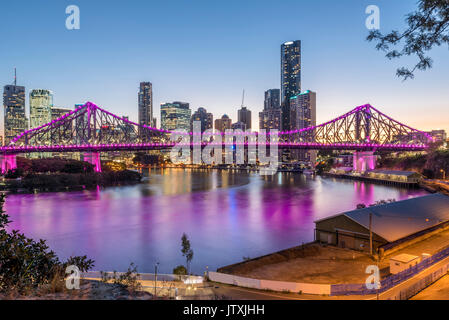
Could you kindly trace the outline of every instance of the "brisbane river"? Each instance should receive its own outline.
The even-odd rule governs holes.
[[[95,260],[94,270],[113,271],[125,271],[131,262],[136,263],[139,272],[154,272],[154,263],[159,262],[159,272],[170,274],[175,266],[186,263],[181,254],[181,237],[184,232],[189,236],[194,254],[191,271],[200,274],[207,268],[214,270],[218,267],[242,261],[243,257],[255,257],[309,242],[314,240],[314,221],[353,209],[360,203],[370,204],[383,199],[401,200],[426,194],[421,190],[411,190],[347,180],[309,176],[293,173],[279,173],[273,176],[261,176],[256,173],[170,169],[145,171],[145,178],[142,184],[76,192],[41,193],[35,194],[9,194],[4,208],[12,221],[9,229],[16,229],[35,239],[46,239],[49,246],[63,259],[73,255],[85,255]]]

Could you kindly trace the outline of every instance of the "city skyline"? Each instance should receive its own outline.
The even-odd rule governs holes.
[[[312,17],[306,19],[308,23],[319,14],[324,16],[320,26],[315,21],[308,29],[300,28],[304,22],[290,22],[292,31],[282,32],[269,23],[273,30],[264,36],[263,48],[257,47],[245,53],[238,50],[253,45],[260,36],[253,28],[261,24],[252,17],[259,13],[267,14],[266,10],[250,2],[242,6],[242,12],[234,17],[240,26],[244,15],[252,18],[241,36],[233,28],[225,29],[224,18],[229,16],[229,7],[220,14],[208,5],[201,6],[201,14],[209,13],[205,20],[222,17],[211,25],[213,31],[226,35],[225,44],[235,43],[227,52],[221,52],[225,46],[212,41],[212,46],[203,43],[204,54],[215,54],[220,63],[213,65],[220,74],[210,81],[210,59],[203,61],[204,66],[194,73],[190,69],[201,65],[189,49],[181,53],[169,53],[167,58],[179,60],[171,65],[160,54],[160,47],[179,31],[180,25],[176,24],[169,30],[158,29],[161,34],[152,44],[154,50],[142,55],[134,50],[111,50],[109,45],[103,44],[103,51],[89,54],[77,52],[79,59],[68,49],[83,45],[92,45],[97,51],[99,45],[92,43],[93,39],[84,37],[89,32],[111,37],[121,30],[135,30],[136,24],[113,26],[109,33],[98,26],[106,18],[98,17],[101,6],[80,1],[82,27],[80,31],[69,31],[54,24],[37,24],[36,29],[44,28],[61,42],[61,50],[48,56],[47,49],[42,48],[31,59],[28,54],[15,55],[5,52],[0,53],[0,78],[3,86],[13,82],[13,67],[18,66],[18,85],[26,87],[26,108],[29,115],[29,93],[36,88],[44,88],[54,92],[55,105],[72,109],[74,104],[90,100],[118,114],[128,115],[130,119],[137,120],[136,96],[139,81],[152,81],[155,99],[153,112],[159,123],[160,105],[167,101],[189,101],[192,111],[203,106],[217,118],[225,113],[236,120],[241,90],[245,87],[247,94],[245,103],[254,115],[263,110],[264,92],[270,88],[279,88],[279,46],[284,42],[298,39],[302,41],[302,61],[304,68],[302,76],[302,89],[318,92],[317,105],[317,122],[323,122],[343,113],[350,107],[370,103],[418,129],[424,130],[445,129],[449,132],[447,102],[449,98],[443,87],[443,80],[449,69],[449,65],[443,58],[446,51],[442,48],[431,51],[436,67],[426,72],[418,73],[416,79],[403,82],[394,76],[396,66],[410,63],[408,59],[397,62],[390,62],[369,43],[364,40],[369,31],[364,26],[366,2],[354,5],[349,9],[328,2],[327,10],[313,11],[315,5],[305,2],[291,4],[292,8],[301,8],[299,15],[313,12]],[[382,11],[382,30],[402,27],[404,15],[413,9],[414,1],[398,4],[391,4],[380,0],[379,5]],[[132,56],[140,62],[144,61],[144,68],[138,69],[132,61],[121,60],[108,72],[104,68],[117,59]],[[19,46],[25,50],[32,42],[29,32],[23,29],[29,24],[23,23],[21,28],[12,30],[13,35],[23,33],[30,42]],[[61,22],[65,19],[61,5],[44,12],[36,6],[36,11],[43,15],[61,14]],[[340,52],[326,52],[326,47],[335,45],[335,34],[346,30],[345,37],[338,37]],[[333,15],[349,19],[332,30],[332,19],[327,19]],[[60,68],[62,64],[66,66],[67,72],[51,72],[44,74],[42,70]],[[125,13],[138,15],[138,24],[146,25],[141,16],[130,8]],[[108,12],[112,18],[119,14],[113,5]],[[163,12],[168,9],[159,3],[153,10]],[[200,42],[201,36],[191,39],[189,46]],[[438,117],[421,111],[430,108],[434,110]],[[119,44],[127,44],[133,37],[129,39],[119,38]],[[8,4],[12,12],[20,9],[18,5]],[[204,35],[209,42],[213,39],[211,32]],[[253,120],[253,130],[258,130],[258,121]],[[165,74],[155,65],[159,63],[165,68]],[[6,15],[0,24],[7,23],[9,19]],[[319,34],[325,29],[329,31],[328,35]],[[217,93],[227,91],[226,98]],[[332,61],[331,56],[338,60],[338,66]],[[186,41],[180,41],[183,48],[187,45]],[[240,81],[230,81],[238,75]],[[187,29],[196,27],[194,22]],[[181,62],[184,66],[177,72]],[[237,4],[231,1],[230,8]],[[204,82],[214,82],[213,86]],[[189,14],[193,8],[187,8]]]

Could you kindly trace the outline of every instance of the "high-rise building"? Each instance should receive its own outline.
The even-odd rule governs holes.
[[[270,89],[265,92],[264,105],[264,110],[267,110],[276,109],[280,108],[280,89]]]
[[[311,127],[316,125],[316,93],[309,90],[290,98],[291,130],[298,130]],[[292,158],[301,161],[299,162],[316,163],[316,151],[294,150],[292,152]],[[311,134],[305,136],[301,135],[302,139],[302,142],[314,142],[312,131]]]
[[[189,107],[189,103],[181,102],[175,102],[169,103],[161,104],[161,129],[170,131],[177,130],[183,130],[190,131],[191,111]]]
[[[281,95],[282,117],[282,130],[286,131],[290,130],[290,112],[289,99],[293,96],[298,95],[301,91],[301,40],[286,42],[281,45]]]
[[[247,109],[248,108],[242,106],[241,109],[238,110],[238,122],[244,123],[247,131],[251,129],[251,111]]]
[[[445,142],[447,139],[447,135],[445,130],[433,130],[427,133],[432,136],[435,140],[437,142]]]
[[[225,130],[233,128],[232,127],[232,121],[229,117],[229,116],[225,114],[220,118],[215,120],[215,130],[216,130],[220,132],[225,132]]]
[[[63,126],[64,130],[60,130],[60,135],[62,139],[68,143],[72,140],[72,131],[73,125],[72,121],[67,121],[69,122],[64,122]],[[51,120],[55,120],[60,118],[71,111],[70,109],[59,107],[52,107],[51,110]]]
[[[246,124],[242,122],[239,121],[231,125],[231,129],[236,130],[246,131],[247,129]]]
[[[33,89],[30,93],[29,100],[30,98],[30,128],[35,128],[50,122],[52,118],[53,95],[51,91],[43,89]]]
[[[28,128],[27,124],[27,120],[25,110],[25,86],[17,86],[15,78],[14,84],[4,86],[3,98],[4,112],[4,135],[5,145],[8,145],[10,141],[14,138],[19,134],[24,131]]]
[[[264,110],[259,113],[259,129],[270,130],[270,129],[275,130],[281,130],[281,123],[282,117],[280,101],[280,89],[270,89],[265,92],[264,101]]]
[[[52,120],[56,120],[56,119],[60,118],[67,113],[68,113],[72,110],[66,108],[56,107],[52,107],[51,110],[51,118]]]
[[[192,115],[191,122],[191,131],[193,131],[193,122],[198,120],[201,124],[201,132],[203,132],[210,129],[213,129],[213,115],[212,113],[208,113],[206,109],[201,107]]]
[[[265,110],[259,113],[259,129],[270,130],[276,130],[280,131],[281,125],[281,121],[282,117],[281,108],[274,108],[276,109],[271,109]]]
[[[138,95],[138,120],[140,125],[153,126],[153,101],[152,82],[140,82],[140,89]]]

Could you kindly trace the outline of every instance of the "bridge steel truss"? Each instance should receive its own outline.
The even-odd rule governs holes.
[[[101,108],[90,102],[42,126],[25,131],[12,140],[10,145],[1,147],[1,154],[6,155],[36,152],[92,152],[152,150],[167,149],[175,145],[170,139],[170,135],[174,134],[191,136],[197,133],[167,131],[137,124],[124,117],[120,117]],[[288,132],[279,132],[279,136],[276,140],[279,148],[319,150],[323,149],[357,151],[374,151],[378,150],[401,151],[419,151],[426,150],[432,139],[427,133],[414,129],[389,117],[368,104],[360,106],[337,118],[317,126]],[[247,139],[243,144],[247,145],[253,143],[257,144],[256,139]],[[266,144],[270,144],[269,135],[275,132],[268,132],[266,139]],[[253,131],[249,136],[257,137],[258,133]],[[201,142],[202,147],[211,142]]]

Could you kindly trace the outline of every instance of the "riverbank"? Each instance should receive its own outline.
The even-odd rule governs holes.
[[[98,172],[76,173],[29,173],[21,177],[14,179],[10,179],[4,178],[0,185],[0,190],[15,193],[55,192],[72,191],[77,191],[87,189],[93,189],[98,187],[115,186],[135,184],[140,182],[142,177],[138,172],[126,170],[120,171]]]
[[[76,290],[68,290],[64,288],[54,288],[48,286],[32,294],[26,295],[22,295],[16,292],[11,292],[7,294],[0,294],[0,300],[149,300],[153,299],[153,295],[145,290],[141,290],[134,292],[131,291],[122,285],[111,283],[106,283],[94,280],[88,280],[80,279],[80,288]]]
[[[449,196],[449,181],[435,180],[424,180],[420,183],[420,187],[427,191],[431,193],[436,193],[438,192]]]

